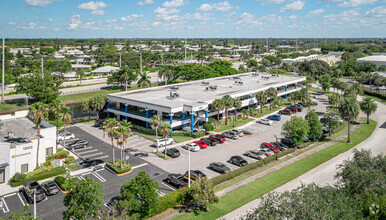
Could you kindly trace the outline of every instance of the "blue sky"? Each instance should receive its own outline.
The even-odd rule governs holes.
[[[347,37],[386,37],[386,0],[243,0],[110,0],[96,1],[82,0],[0,0],[0,26],[3,37],[10,38],[150,38],[223,38],[237,37],[241,38],[280,37],[340,38]]]

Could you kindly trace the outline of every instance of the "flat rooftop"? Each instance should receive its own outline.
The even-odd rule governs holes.
[[[307,78],[303,77],[288,75],[279,75],[273,76],[270,74],[258,72],[256,73],[247,73],[215,78],[163,86],[149,88],[132,91],[109,94],[107,99],[114,101],[131,104],[130,101],[138,103],[146,103],[167,108],[176,108],[184,106],[188,106],[195,107],[210,104],[213,100],[221,98],[228,94],[233,97],[237,97],[266,90],[271,87],[278,87],[303,81]],[[178,97],[173,98],[169,97],[171,93],[177,93]],[[170,88],[174,86],[179,88],[176,91]],[[209,86],[216,86],[218,89],[210,89]]]
[[[382,55],[372,55],[374,56],[370,56],[359,58],[358,57],[357,61],[366,61],[364,62],[369,61],[367,62],[376,61],[386,62],[386,56]]]

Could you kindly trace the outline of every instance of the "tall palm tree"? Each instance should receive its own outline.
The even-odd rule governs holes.
[[[103,95],[100,94],[95,96],[90,100],[90,104],[91,108],[96,110],[97,112],[97,120],[99,120],[99,113],[104,107],[105,106],[107,97]]]
[[[339,110],[340,114],[342,115],[344,119],[348,121],[348,139],[347,143],[351,143],[350,136],[350,128],[351,120],[356,116],[359,114],[359,106],[355,97],[356,96],[350,95],[346,95],[348,96],[345,96],[340,105]]]
[[[162,68],[161,68],[158,73],[158,77],[160,78],[164,78],[165,82],[165,85],[167,85],[167,81],[168,81],[172,74],[172,70],[167,66]]]
[[[49,113],[49,109],[47,105],[41,102],[37,102],[31,105],[30,104],[29,110],[28,117],[32,116],[33,118],[33,123],[36,125],[37,129],[37,135],[38,141],[37,145],[36,162],[36,166],[39,166],[39,158],[40,138],[40,126],[43,120],[47,120],[48,118]]]
[[[261,92],[257,92],[256,94],[256,98],[257,102],[260,106],[261,109],[261,113],[263,113],[263,106],[266,102],[268,98],[268,96],[266,92],[262,91]]]
[[[131,131],[132,126],[131,122],[126,121],[128,120],[123,120],[120,122],[120,126],[121,125],[125,128],[128,133],[128,137],[127,138],[131,136],[132,129]],[[123,146],[121,149],[121,158],[123,158],[122,153],[123,155],[124,150]]]
[[[73,112],[68,106],[64,106],[61,110],[61,116],[60,120],[63,122],[64,130],[64,134],[66,134],[66,125],[70,124],[72,120],[72,116]],[[66,140],[66,138],[62,139],[64,140],[64,146],[66,146],[65,142]],[[65,138],[65,135],[64,136]]]
[[[140,73],[140,77],[138,81],[137,80],[137,85],[141,88],[147,88],[151,87],[151,83],[150,78],[152,78],[145,73]]]
[[[273,99],[274,99],[276,98],[278,93],[276,89],[272,87],[268,89],[267,88],[266,92],[270,99],[270,111],[272,108],[272,103]]]
[[[119,72],[120,77],[118,78],[121,80],[125,82],[125,91],[127,91],[128,86],[128,82],[130,82],[137,79],[138,75],[131,70],[129,69],[127,65],[125,65]]]
[[[160,120],[161,120],[159,116],[160,115],[153,115],[151,118],[151,119],[150,123],[149,123],[152,129],[156,131],[156,139],[158,139],[158,129],[160,126]],[[157,144],[157,151],[158,153],[158,148],[159,148]]]
[[[114,145],[115,129],[119,124],[119,122],[114,118],[107,118],[103,123],[103,138],[107,134],[111,141],[113,153],[112,159],[114,166],[115,164],[115,152]]]
[[[228,109],[233,107],[234,101],[234,100],[230,95],[226,95],[221,99],[223,99],[225,111],[225,125],[229,124],[228,123]]]
[[[240,99],[236,98],[234,100],[233,106],[236,110],[240,110],[242,107],[242,101]],[[234,116],[236,121],[237,121],[236,113]]]
[[[296,95],[297,96],[296,99],[301,101],[303,103],[310,103],[311,99],[311,95],[309,93],[306,89],[303,88],[297,92]]]
[[[377,109],[377,105],[374,101],[374,100],[369,97],[367,97],[363,99],[364,100],[360,102],[360,108],[362,112],[364,112],[367,116],[367,124],[369,124],[369,118],[370,114],[374,113]]]
[[[351,87],[352,87],[352,89],[357,97],[358,94],[362,94],[363,92],[363,91],[359,83],[358,82],[354,82],[356,83],[353,83]]]
[[[160,130],[163,137],[165,138],[169,135],[171,130],[170,129],[171,125],[168,123],[162,123],[160,127]],[[167,149],[165,144],[165,160],[167,156]]]
[[[224,101],[221,99],[215,99],[212,103],[212,105],[211,105],[214,110],[217,111],[217,119],[219,125],[219,117],[220,111],[224,109]]]
[[[123,162],[123,158],[122,149],[124,149],[124,144],[127,143],[127,140],[130,135],[130,134],[126,128],[121,124],[114,130],[114,136],[118,137],[117,138],[117,145],[120,146],[121,150],[121,156],[120,165],[120,169],[122,169]]]
[[[57,99],[50,105],[50,110],[49,110],[54,117],[55,117],[57,121],[56,128],[56,143],[58,142],[58,138],[59,124],[59,120],[61,116],[61,112],[62,108],[66,105],[62,104],[62,101]]]
[[[334,76],[331,80],[331,84],[334,89],[335,92],[337,88],[338,88],[339,80],[339,79],[335,77]]]
[[[84,112],[88,112],[88,121],[90,121],[91,108],[90,105],[90,100],[86,100],[82,102],[81,106],[81,110]]]
[[[79,68],[76,72],[76,76],[79,77],[80,81],[80,85],[82,85],[82,79],[85,75],[84,70],[80,69]]]

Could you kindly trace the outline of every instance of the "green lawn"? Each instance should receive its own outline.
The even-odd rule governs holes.
[[[142,131],[136,130],[137,129],[132,129],[134,133],[135,133],[144,137],[150,140],[154,141],[156,137],[155,135],[148,134]],[[181,136],[173,136],[174,141],[178,143],[179,143],[186,141],[192,140],[194,139],[193,137]],[[161,137],[160,135],[159,137]]]
[[[232,128],[241,126],[248,123],[249,122],[253,121],[255,119],[251,118],[246,118],[248,119],[240,119],[234,122],[234,127],[233,125],[233,121],[229,122],[228,121],[228,125],[220,124],[219,128],[215,129],[214,131],[216,132],[220,132],[232,129]],[[219,121],[224,123],[226,121],[222,120]]]
[[[369,95],[365,94],[363,96],[372,98],[373,99],[381,103],[382,103],[386,104],[386,100],[385,99],[381,99],[381,98]]]
[[[20,102],[9,102],[5,103],[1,103],[0,106],[0,114],[14,113],[12,112],[16,111],[24,110],[28,109],[26,105],[25,105]]]
[[[186,213],[175,218],[176,219],[216,219],[234,210],[259,197],[273,190],[282,185],[303,174],[321,164],[350,149],[364,140],[372,134],[376,126],[376,122],[372,120],[370,124],[362,123],[359,129],[352,134],[351,139],[352,143],[348,145],[346,138],[320,151],[298,161],[268,175],[231,192],[220,198],[218,203],[210,205],[210,211],[206,212]]]

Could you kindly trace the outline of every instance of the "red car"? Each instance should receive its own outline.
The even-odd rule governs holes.
[[[201,141],[195,141],[192,143],[198,144],[196,145],[200,146],[201,149],[207,148],[207,144],[205,142]]]
[[[265,142],[263,142],[260,147],[261,148],[266,148],[274,152],[275,153],[279,153],[280,151],[278,148],[269,143]]]
[[[223,135],[219,134],[214,134],[216,135],[211,135],[208,137],[215,139],[220,143],[224,143],[226,139],[225,138]]]
[[[284,109],[287,109],[293,112],[293,113],[297,113],[297,111],[298,111],[296,107],[288,107]]]

